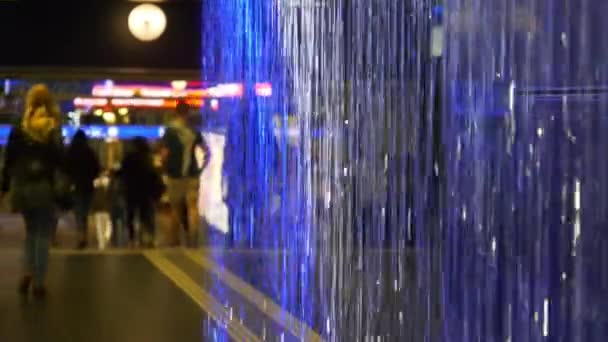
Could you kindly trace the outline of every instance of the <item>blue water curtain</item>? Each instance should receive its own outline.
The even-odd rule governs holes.
[[[224,171],[231,219],[231,241],[238,246],[285,251],[259,261],[258,284],[282,306],[330,341],[370,339],[426,341],[534,341],[539,340],[598,341],[607,335],[606,216],[608,172],[605,144],[608,42],[593,38],[606,29],[607,2],[600,0],[445,0],[443,12],[432,1],[258,0],[210,0],[203,5],[203,79],[210,82],[273,82],[273,97],[263,99],[252,96],[248,85],[243,102],[230,115]],[[294,116],[299,136],[294,146],[273,134],[272,116],[286,129],[288,113]],[[432,25],[441,24],[446,34],[443,57],[431,56]]]
[[[282,82],[282,71],[274,46],[278,37],[272,18],[272,2],[264,1],[234,0],[220,1],[207,1],[203,6],[203,74],[202,79],[210,83],[225,82],[244,83],[244,96],[239,105],[225,115],[230,116],[226,129],[226,143],[224,169],[224,178],[227,186],[226,201],[229,208],[230,224],[229,243],[241,247],[264,247],[267,242],[272,247],[277,239],[271,238],[274,224],[271,219],[269,209],[275,196],[280,189],[280,162],[278,158],[278,142],[274,135],[273,116],[278,115],[281,120],[282,106],[281,88]],[[273,82],[274,97],[264,98],[255,96],[254,87],[255,82]]]
[[[442,317],[445,341],[604,341],[608,334],[608,161],[606,157],[608,118],[605,114],[608,102],[608,41],[597,36],[608,29],[608,2],[601,0],[447,0],[445,16],[446,42],[444,61],[444,114],[442,138],[445,151],[445,185],[443,189],[441,259]]]
[[[307,205],[304,212],[304,230],[308,237],[297,249],[300,254],[310,254],[307,265],[310,288],[301,288],[305,306],[309,306],[310,324],[329,341],[386,340],[424,341],[439,338],[438,296],[439,286],[437,264],[437,254],[416,255],[415,248],[433,250],[432,228],[438,225],[439,214],[437,200],[436,148],[439,144],[436,128],[437,108],[434,104],[434,73],[437,65],[430,55],[429,37],[433,10],[431,1],[337,1],[284,1],[279,8],[284,54],[291,84],[291,98],[297,111],[301,131],[299,181],[305,188],[300,197]]]
[[[300,294],[313,285],[307,281],[309,255],[301,254],[307,224],[301,222],[302,212],[308,203],[299,195],[305,187],[298,180],[301,174],[299,153],[287,137],[290,102],[285,81],[289,74],[285,66],[276,4],[272,1],[244,0],[210,0],[203,3],[202,23],[203,41],[202,80],[209,83],[233,82],[244,83],[244,96],[231,112],[225,110],[221,113],[228,116],[225,132],[226,144],[224,152],[223,179],[227,187],[225,198],[229,211],[229,231],[225,238],[226,245],[242,250],[253,249],[261,253],[259,258],[244,258],[235,265],[222,258],[218,260],[246,279],[248,274],[255,273],[254,279],[250,280],[255,286],[286,310],[303,320],[308,320],[313,302]],[[268,82],[272,84],[272,97],[254,96],[254,85],[258,82]],[[247,309],[235,308],[238,318],[259,321],[259,317],[245,317]],[[214,290],[220,297],[225,290],[224,284],[217,283]],[[293,254],[283,253],[284,250],[293,251]],[[270,249],[270,254],[261,251]],[[262,332],[257,332],[261,338]]]
[[[439,197],[439,148],[438,61],[431,58],[429,38],[434,5],[433,1],[259,0],[212,0],[204,2],[203,21],[203,79],[211,82],[242,80],[247,82],[268,81],[273,82],[273,97],[265,100],[246,98],[242,107],[234,111],[227,135],[225,174],[228,181],[232,236],[235,243],[246,247],[279,249],[274,258],[260,258],[256,282],[283,307],[330,341],[373,339],[425,341],[439,338],[439,277],[438,228],[440,224]],[[294,145],[279,137],[274,141],[270,129],[269,113],[278,118],[284,131],[290,113],[299,134]],[[280,205],[275,212],[272,197],[278,198]],[[416,247],[427,253],[415,254]]]

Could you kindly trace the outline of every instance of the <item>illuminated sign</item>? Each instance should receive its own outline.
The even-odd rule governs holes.
[[[126,107],[130,106],[139,107],[165,107],[165,100],[161,99],[150,99],[132,98],[124,99],[120,98],[116,98],[111,100],[111,104],[115,106]]]
[[[62,126],[62,133],[65,138],[70,138],[81,128],[90,138],[99,139],[113,138],[120,139],[131,139],[135,137],[143,137],[147,139],[160,139],[164,134],[165,130],[165,126],[141,126],[135,125],[123,126],[119,125],[115,126],[95,125],[88,126],[82,126],[78,127],[74,126]],[[0,144],[6,144],[11,130],[14,126],[10,125],[0,125]]]
[[[116,98],[109,100],[102,98],[76,98],[73,103],[76,108],[84,108],[97,107],[109,105],[120,107],[160,108],[175,108],[178,101],[177,99],[163,99],[141,98]],[[205,100],[193,98],[195,99],[186,99],[185,102],[192,107],[203,107]]]
[[[74,105],[78,107],[96,107],[105,106],[108,104],[108,100],[103,98],[82,98],[78,97],[74,99]]]
[[[83,126],[79,127],[73,126],[63,126],[62,131],[64,137],[69,138],[75,134],[77,130],[82,129],[90,138],[99,139],[113,138],[120,139],[130,139],[136,137],[143,137],[147,139],[158,139],[162,137],[165,131],[164,126],[117,125],[110,126],[102,125],[92,125],[88,126]],[[5,127],[0,127],[0,136],[2,136],[2,131]]]
[[[227,83],[219,84],[206,88],[186,88],[186,81],[174,81],[171,86],[160,86],[131,84],[123,85],[115,85],[99,84],[94,86],[92,90],[92,96],[97,97],[122,97],[167,98],[179,98],[183,97],[206,98],[236,98],[244,96],[244,85],[240,83]],[[269,83],[256,83],[254,86],[255,92],[257,96],[268,97],[272,95],[272,85]]]
[[[187,91],[175,89],[169,87],[151,86],[125,85],[112,86],[110,87],[103,85],[95,85],[92,90],[92,95],[98,97],[132,97],[136,96],[147,97],[183,97],[188,96]]]

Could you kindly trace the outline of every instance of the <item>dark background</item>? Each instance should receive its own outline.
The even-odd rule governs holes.
[[[19,0],[15,1],[0,1],[0,30],[1,34],[0,69],[31,67],[109,68],[180,69],[200,69],[201,51],[201,2],[193,0],[177,0],[155,3],[163,9],[167,17],[167,26],[165,32],[157,40],[150,42],[141,42],[130,34],[127,24],[128,13],[140,2],[112,0],[89,0],[77,2]]]

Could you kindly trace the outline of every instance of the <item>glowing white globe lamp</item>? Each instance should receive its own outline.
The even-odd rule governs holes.
[[[187,85],[187,81],[181,80],[175,80],[171,82],[171,87],[172,85],[173,90],[180,91],[182,91],[186,89]]]
[[[152,41],[160,37],[164,31],[167,23],[165,14],[162,9],[155,5],[151,4],[141,4],[134,8],[130,13],[128,19],[128,26],[131,33],[138,39],[142,41]]]

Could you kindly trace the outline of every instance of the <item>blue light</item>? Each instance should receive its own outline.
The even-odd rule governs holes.
[[[165,126],[114,126],[94,125],[77,127],[75,126],[67,125],[62,127],[62,135],[66,138],[70,138],[76,133],[78,129],[83,129],[89,138],[98,139],[115,138],[121,140],[125,140],[137,137],[143,137],[147,139],[160,139],[164,134],[165,130]],[[0,125],[0,145],[6,144],[13,125]],[[226,132],[226,128],[210,128],[203,131],[224,135]],[[319,130],[314,130],[311,135],[315,138],[321,138],[326,132]],[[280,129],[275,134],[283,135],[287,135],[291,132]]]
[[[67,125],[62,127],[62,133],[65,138],[70,138],[81,128],[90,138],[97,139],[116,138],[121,140],[130,139],[136,137],[143,137],[147,139],[160,139],[164,133],[164,126],[114,126],[94,125],[78,127]],[[6,144],[8,137],[13,126],[9,125],[0,125],[0,144]]]
[[[83,129],[90,138],[99,139],[114,138],[121,139],[130,139],[136,137],[143,137],[147,139],[156,139],[161,138],[164,132],[164,126],[116,126],[94,125],[84,126],[79,127],[71,126],[64,126],[65,135],[63,136],[70,137],[79,129]]]
[[[9,94],[11,91],[11,80],[9,79],[5,79],[4,82],[4,92],[5,94]]]

